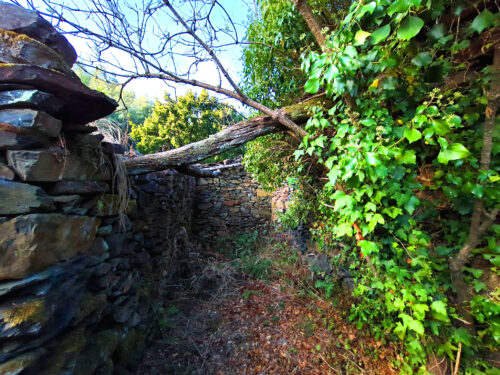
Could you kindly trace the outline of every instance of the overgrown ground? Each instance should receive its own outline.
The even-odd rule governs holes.
[[[350,303],[344,291],[340,290],[326,301],[321,291],[314,288],[310,272],[302,263],[299,251],[282,239],[266,237],[257,241],[257,234],[245,234],[221,241],[221,245],[207,250],[204,255],[193,253],[187,261],[189,273],[185,279],[167,287],[168,300],[164,304],[167,308],[159,311],[158,317],[160,329],[157,336],[149,347],[136,374],[225,374],[303,374],[395,374],[391,364],[396,355],[396,350],[384,342],[376,340],[347,322],[346,312]]]

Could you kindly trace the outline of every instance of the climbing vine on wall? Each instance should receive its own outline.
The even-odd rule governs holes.
[[[355,298],[349,317],[361,326],[368,326],[379,339],[391,338],[403,344],[403,359],[398,364],[406,373],[425,372],[425,365],[430,354],[452,359],[467,374],[495,373],[490,364],[477,355],[499,347],[500,341],[500,294],[498,286],[486,285],[486,275],[497,275],[500,265],[499,226],[494,223],[500,202],[499,169],[500,136],[497,116],[500,52],[497,46],[499,19],[497,5],[493,2],[479,2],[471,9],[469,3],[438,0],[378,0],[353,3],[347,15],[338,28],[329,36],[323,53],[311,52],[304,56],[302,67],[308,77],[305,88],[311,94],[324,89],[335,103],[328,111],[316,108],[306,127],[308,134],[295,154],[296,160],[315,160],[325,168],[327,180],[323,187],[314,232],[323,249],[333,252],[335,265],[349,266],[356,279]],[[489,142],[491,162],[484,160]],[[345,247],[339,252],[334,245],[341,240]],[[472,248],[463,249],[475,239]]]

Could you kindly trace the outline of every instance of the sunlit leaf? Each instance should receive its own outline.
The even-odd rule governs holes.
[[[422,137],[422,133],[416,129],[406,129],[404,132],[405,139],[406,137],[410,143],[412,143],[418,140]]]
[[[356,32],[355,37],[356,45],[362,45],[364,44],[366,39],[371,35],[371,33],[361,30],[360,30]]]
[[[437,159],[439,163],[447,164],[449,161],[462,159],[470,155],[471,155],[470,151],[461,144],[459,143],[454,143],[445,149],[440,152]]]
[[[305,91],[313,94],[318,92],[320,85],[320,80],[317,78],[312,78],[308,80],[305,85]]]

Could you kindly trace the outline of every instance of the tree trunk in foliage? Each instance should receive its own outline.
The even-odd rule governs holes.
[[[498,209],[494,209],[491,213],[486,212],[482,199],[478,199],[474,205],[469,232],[468,239],[455,257],[450,260],[450,269],[453,283],[457,296],[458,311],[462,317],[466,319],[466,328],[471,331],[474,331],[473,322],[473,317],[467,309],[468,303],[471,297],[471,288],[465,281],[462,270],[469,260],[471,253],[479,244],[482,236],[494,222],[499,211]],[[483,145],[481,153],[480,166],[480,170],[488,171],[490,167],[491,155],[493,140],[493,133],[495,125],[495,120],[500,98],[500,45],[496,45],[494,52],[494,57],[492,78],[490,84],[490,90],[488,94],[488,103],[486,107],[485,118],[483,132]]]
[[[210,173],[206,173],[202,170],[186,169],[185,167],[244,144],[252,140],[265,135],[288,130],[280,121],[271,116],[260,116],[240,122],[213,135],[206,139],[183,146],[175,149],[125,160],[125,166],[129,174],[140,174],[172,168],[179,169],[191,174],[204,175],[210,178]],[[312,106],[320,106],[327,102],[325,94],[319,94],[303,102],[282,109],[281,113],[295,123],[304,124],[309,117],[309,111]]]
[[[326,41],[325,37],[322,32],[322,28],[320,23],[314,15],[309,5],[306,0],[292,0],[295,6],[307,24],[318,44],[322,50],[326,50]]]

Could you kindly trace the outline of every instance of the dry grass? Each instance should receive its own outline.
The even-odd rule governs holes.
[[[343,374],[392,375],[397,373],[390,364],[396,353],[396,349],[375,339],[368,333],[360,331],[347,321],[343,313],[351,302],[340,293],[335,305],[312,286],[309,270],[302,265],[299,256],[288,245],[266,238],[261,242],[250,244],[253,258],[269,261],[271,265],[266,275],[266,280],[261,280],[243,272],[235,258],[230,259],[219,253],[208,250],[203,264],[190,279],[189,289],[177,292],[177,296],[168,301],[170,306],[175,305],[179,313],[173,317],[169,317],[171,328],[149,351],[137,374],[146,375],[175,374],[256,375],[260,374],[275,375],[291,374],[312,375]]]

